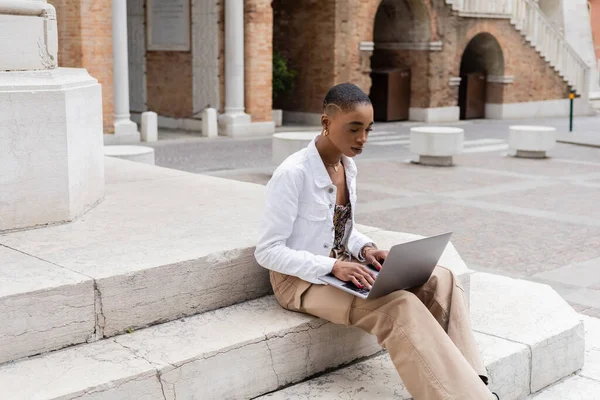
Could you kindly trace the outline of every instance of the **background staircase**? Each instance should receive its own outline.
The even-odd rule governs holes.
[[[568,84],[574,92],[582,97],[588,97],[589,67],[573,48],[569,45],[564,36],[548,19],[536,3],[531,0],[445,0],[461,17],[510,19],[511,23]]]

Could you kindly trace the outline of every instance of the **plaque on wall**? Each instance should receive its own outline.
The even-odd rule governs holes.
[[[190,51],[191,47],[190,40],[190,5],[189,0],[147,0],[147,42],[149,51]]]

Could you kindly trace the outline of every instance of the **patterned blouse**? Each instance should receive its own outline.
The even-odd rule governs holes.
[[[347,221],[351,218],[351,204],[349,203],[346,205],[337,205],[336,203],[333,221],[335,232],[333,249],[341,249],[342,243],[345,233]]]

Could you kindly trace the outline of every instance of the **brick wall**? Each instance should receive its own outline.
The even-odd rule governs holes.
[[[56,8],[57,14],[58,36],[59,43],[58,62],[61,67],[85,68],[89,74],[98,80],[102,86],[103,122],[105,133],[114,131],[113,122],[114,114],[113,91],[112,42],[112,29],[111,0],[48,0]]]
[[[244,45],[245,57],[244,63],[245,75],[245,102],[246,112],[251,115],[253,122],[268,121],[272,120],[271,112],[272,108],[272,75],[273,11],[271,5],[271,0],[245,0],[244,4],[245,18],[245,41]]]
[[[155,112],[160,115],[175,118],[191,118],[193,115],[193,103],[192,54],[188,51],[150,51],[146,53],[146,69],[147,77],[146,81],[147,91],[147,99],[148,109]]]
[[[460,62],[464,51],[470,40],[479,33],[488,32],[496,38],[504,57],[504,75],[515,75],[515,82],[511,84],[488,84],[488,101],[493,102],[520,102],[559,99],[566,98],[568,86],[524,39],[522,35],[506,20],[457,17],[444,1],[426,0],[393,0],[403,3],[398,7],[410,10],[420,19],[416,22],[423,36],[422,40],[409,33],[399,35],[407,40],[426,42],[431,41],[442,41],[442,51],[410,50],[378,51],[374,54],[359,49],[362,41],[374,41],[374,25],[380,0],[335,0],[325,4],[307,0],[300,0],[292,3],[281,0],[275,0],[274,44],[276,49],[282,49],[291,59],[293,66],[302,71],[298,83],[303,86],[296,91],[294,99],[287,99],[279,105],[283,108],[301,111],[318,112],[318,104],[332,84],[348,81],[355,83],[368,93],[371,85],[370,76],[371,65],[391,67],[408,65],[412,68],[411,94],[411,107],[445,107],[458,105],[458,87],[449,85],[450,78],[460,76]],[[330,48],[332,37],[335,45]],[[328,70],[333,63],[333,71]],[[422,27],[428,25],[428,30]]]
[[[591,12],[590,11],[592,31],[594,44],[596,59],[600,61],[600,0],[590,0]]]
[[[334,43],[336,31],[336,21],[335,17],[336,1],[304,0],[273,0],[273,7],[274,18],[273,33],[274,37],[273,42],[274,49],[288,58],[290,67],[298,71],[295,87],[292,95],[279,99],[274,107],[281,109],[317,113],[322,112],[322,104],[325,95],[340,74],[340,69],[335,68],[335,53],[339,54],[346,51],[345,47],[334,47]]]

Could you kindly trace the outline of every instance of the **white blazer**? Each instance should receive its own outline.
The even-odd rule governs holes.
[[[296,276],[311,283],[322,284],[318,278],[331,272],[336,259],[329,257],[334,241],[333,219],[336,201],[337,187],[333,185],[313,140],[306,148],[295,153],[289,157],[277,168],[267,186],[266,205],[262,222],[259,228],[259,237],[255,252],[255,258],[261,266],[284,274]],[[356,206],[356,180],[357,170],[354,161],[343,155],[342,160],[346,173],[346,178],[352,211],[352,216],[347,225],[343,243],[355,258],[362,259],[360,252],[365,245],[373,241],[354,228],[354,213]]]

